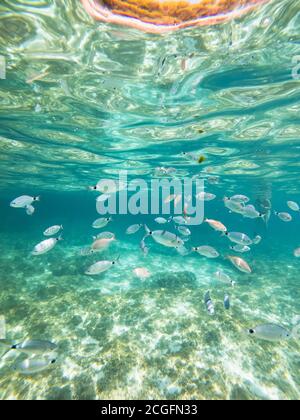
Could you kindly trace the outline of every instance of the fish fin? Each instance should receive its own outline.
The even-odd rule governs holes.
[[[62,241],[63,239],[62,235],[59,235],[58,239],[57,237],[57,241]]]
[[[0,360],[8,353],[14,349],[10,348],[8,349],[6,349],[3,354],[0,355]]]

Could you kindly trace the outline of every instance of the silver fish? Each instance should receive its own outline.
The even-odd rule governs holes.
[[[26,209],[26,214],[30,216],[34,214],[35,210],[35,209],[32,205],[28,205],[24,208]]]
[[[157,217],[155,220],[156,223],[160,224],[164,224],[168,223],[168,220],[162,217]]]
[[[210,296],[210,292],[208,290],[205,295],[204,300],[207,310],[210,315],[214,315],[215,312],[213,303]]]
[[[200,192],[200,193],[196,195],[196,198],[201,201],[211,201],[215,199],[216,197],[216,195],[211,193],[205,192]]]
[[[33,202],[40,201],[40,197],[39,196],[35,197],[24,195],[25,196],[21,196],[15,199],[10,203],[10,207],[17,208],[24,208],[27,206],[33,205],[32,204]]]
[[[17,350],[23,353],[25,353],[29,355],[39,354],[39,355],[52,352],[53,351],[57,348],[57,345],[49,341],[43,340],[24,340],[26,341],[16,344],[12,344],[10,348],[13,350]]]
[[[299,212],[300,211],[300,207],[299,207],[298,203],[297,203],[293,201],[288,201],[287,204],[290,209],[296,212]]]
[[[225,196],[224,201],[225,207],[229,209],[232,212],[241,214],[243,213],[244,205],[238,202],[230,200],[230,198],[226,197]]]
[[[292,334],[282,326],[269,323],[271,324],[263,324],[251,329],[249,329],[249,334],[259,339],[275,342],[289,339],[290,338]]]
[[[235,252],[244,253],[248,252],[252,249],[249,246],[237,244],[235,246],[231,246],[230,249],[234,250]]]
[[[187,222],[186,218],[185,218],[182,216],[174,216],[176,217],[171,217],[170,220],[171,220],[176,224],[182,225],[187,224]]]
[[[63,230],[63,226],[61,225],[56,225],[52,226],[46,229],[43,234],[45,235],[43,236],[51,236],[55,235],[61,230]]]
[[[228,295],[226,294],[224,298],[224,308],[227,310],[231,309],[230,308],[230,299]]]
[[[126,234],[134,234],[138,232],[143,225],[141,224],[134,224],[130,226],[129,226],[126,231]]]
[[[230,241],[240,245],[248,246],[252,244],[252,241],[246,234],[238,232],[225,232],[225,234],[229,239]]]
[[[178,247],[179,245],[183,245],[184,241],[176,235],[173,233],[164,230],[150,231],[148,227],[146,225],[145,227],[147,234],[146,236],[151,236],[155,241],[156,242],[164,246],[174,248]]]
[[[14,369],[18,372],[22,374],[33,374],[41,372],[47,369],[52,366],[56,363],[56,358],[52,357],[37,357],[35,358],[30,358],[16,364]]]
[[[247,196],[243,195],[235,195],[229,198],[231,199],[229,200],[237,202],[238,203],[248,203],[250,200]]]
[[[115,239],[115,234],[111,232],[102,232],[100,233],[94,237],[93,238],[94,240],[99,239]]]
[[[146,256],[147,256],[149,252],[149,248],[146,244],[145,242],[145,238],[144,237],[140,243],[140,248],[144,254]]]
[[[275,215],[278,216],[279,219],[285,222],[290,222],[292,221],[292,217],[289,213],[285,212],[276,212],[275,210]]]
[[[54,248],[58,242],[62,240],[62,237],[57,237],[59,238],[52,238],[45,240],[41,242],[35,246],[32,252],[32,255],[35,256],[44,254],[48,252]]]
[[[216,249],[210,246],[202,246],[198,247],[191,248],[193,249],[191,250],[195,251],[201,255],[206,257],[209,258],[216,258],[220,255]]]
[[[108,217],[109,218],[100,218],[94,221],[92,225],[93,228],[98,229],[105,227],[108,223],[112,221],[112,218]]]
[[[179,233],[184,236],[190,236],[191,234],[190,228],[189,230],[187,227],[183,226],[179,225],[181,226],[178,226],[176,227]]]
[[[230,284],[233,288],[235,284],[235,280],[234,282],[229,275],[223,272],[219,271],[217,271],[215,275],[218,280],[224,283],[229,284]]]
[[[92,265],[86,270],[85,274],[91,276],[100,274],[108,270],[115,265],[118,260],[118,259],[114,261],[102,260],[104,261],[99,261]]]
[[[259,218],[264,216],[265,215],[257,211],[253,205],[248,205],[243,208],[242,214],[245,218],[249,218],[254,219]]]

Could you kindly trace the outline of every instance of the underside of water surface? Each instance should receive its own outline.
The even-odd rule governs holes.
[[[300,396],[300,377],[299,336],[272,342],[249,335],[249,329],[269,323],[281,326],[291,332],[300,321],[299,259],[294,251],[300,247],[300,213],[288,208],[287,201],[300,202],[300,119],[300,21],[299,2],[295,0],[260,2],[218,2],[225,9],[211,12],[214,17],[255,3],[256,7],[212,24],[170,28],[162,34],[148,28],[148,23],[159,28],[209,16],[197,3],[216,7],[217,2],[164,2],[40,0],[2,0],[0,7],[0,339],[22,342],[27,339],[49,340],[57,345],[57,362],[36,374],[24,374],[15,367],[29,356],[0,347],[0,399],[250,399],[297,400]],[[87,190],[103,178],[116,180],[125,170],[129,181],[143,180],[150,192],[153,179],[180,180],[184,178],[205,180],[205,191],[217,197],[204,203],[205,217],[223,222],[229,232],[243,232],[251,238],[261,236],[262,241],[245,254],[235,252],[228,237],[215,231],[206,223],[190,227],[190,238],[185,244],[189,251],[186,256],[147,237],[148,255],[143,254],[139,244],[146,233],[144,226],[134,235],[126,235],[126,229],[133,224],[146,224],[152,230],[165,229],[177,235],[174,222],[161,226],[153,220],[159,215],[116,214],[105,228],[95,230],[91,224],[100,216],[96,210],[96,199],[101,193]],[[245,194],[261,214],[254,220],[226,209],[222,198]],[[45,228],[63,224],[62,238],[49,253],[32,256],[32,249],[45,238]],[[83,252],[93,241],[92,237],[103,231],[114,232],[116,239],[103,253],[88,255]],[[24,194],[41,198],[34,205],[35,213],[29,217],[22,208],[10,208],[11,201]],[[86,276],[87,268],[100,260],[117,261],[113,268],[97,276]],[[228,255],[244,258],[252,269],[250,274],[239,271],[228,260]],[[103,4],[108,12],[121,16],[127,22],[97,18],[95,10]],[[220,256],[211,260],[191,250],[201,246],[213,246]],[[235,288],[217,280],[216,271],[223,271],[235,281]],[[214,316],[209,315],[203,299],[208,290],[215,308]],[[291,213],[292,219],[288,224],[273,212]],[[137,268],[147,269],[149,276],[142,279],[135,274]],[[231,309],[224,309],[223,301],[226,294],[230,297]]]

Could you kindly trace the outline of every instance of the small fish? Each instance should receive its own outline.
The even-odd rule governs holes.
[[[295,257],[298,258],[300,257],[300,247],[299,247],[295,249],[293,254],[294,254]]]
[[[150,277],[151,274],[150,273],[148,269],[143,267],[141,268],[135,268],[133,271],[133,272],[137,277],[141,279],[145,279],[149,277]]]
[[[219,184],[220,178],[217,176],[211,176],[207,177],[207,180],[209,184],[214,185]]]
[[[55,235],[62,230],[63,230],[63,226],[61,225],[56,225],[52,226],[46,229],[43,234],[45,235],[43,236],[51,236]]]
[[[216,249],[210,246],[202,246],[198,247],[193,247],[192,250],[203,256],[207,257],[208,258],[216,258],[220,255]]]
[[[168,223],[169,220],[166,219],[162,217],[157,217],[155,220],[156,223],[160,224],[164,224]]]
[[[52,238],[45,240],[41,242],[35,246],[32,252],[32,255],[35,256],[44,254],[48,252],[54,248],[58,242],[62,240],[62,238],[61,236],[57,238]]]
[[[145,238],[144,237],[140,243],[140,248],[144,254],[146,256],[147,256],[149,252],[149,248],[146,244],[145,242]]]
[[[215,275],[218,280],[224,283],[229,284],[233,287],[234,287],[236,283],[232,280],[230,276],[223,272],[219,271],[217,271]]]
[[[196,198],[201,201],[211,201],[215,199],[216,197],[216,195],[211,193],[205,192],[201,192],[196,195]]]
[[[52,352],[53,351],[57,348],[57,345],[49,341],[43,340],[26,340],[23,342],[15,344],[14,343],[9,341],[10,340],[0,340],[0,344],[2,344],[6,346],[4,347],[9,347],[10,350],[16,350],[29,355],[39,355]]]
[[[253,205],[248,205],[244,207],[242,213],[240,213],[244,216],[242,217],[254,219],[259,218],[261,218],[265,215],[257,211]]]
[[[130,226],[129,226],[126,231],[126,234],[134,234],[138,232],[143,225],[144,224],[134,224]]]
[[[274,212],[276,216],[278,216],[279,219],[285,222],[290,222],[292,221],[292,217],[289,213],[283,212],[275,212],[277,211]]]
[[[283,327],[279,325],[273,324],[264,324],[251,329],[249,329],[249,334],[259,339],[274,342],[285,340],[291,338],[291,333]]]
[[[181,245],[185,244],[183,240],[173,233],[163,230],[150,231],[150,230],[145,224],[146,233],[147,233],[146,237],[151,236],[154,240],[156,242],[162,245],[167,247],[176,248],[180,245]]]
[[[206,307],[207,311],[210,315],[214,315],[215,312],[213,303],[210,296],[210,292],[208,291],[205,295],[204,300]]]
[[[110,217],[106,218],[100,218],[94,221],[92,225],[93,228],[98,229],[102,228],[106,226],[107,226],[108,223],[112,221],[112,218]]]
[[[88,186],[87,189],[90,191],[97,191],[102,193],[103,194],[114,194],[118,192],[119,191],[124,190],[127,186],[128,185],[124,182],[116,180],[112,180],[106,181],[100,180],[96,185],[92,186]]]
[[[186,236],[190,236],[191,234],[190,228],[189,230],[187,227],[179,225],[180,226],[176,226],[176,228],[181,235]]]
[[[209,224],[209,226],[213,228],[216,231],[225,232],[223,233],[227,232],[227,228],[220,222],[215,220],[209,219],[205,219],[204,222]]]
[[[30,216],[34,214],[35,210],[35,209],[32,205],[28,205],[24,208],[26,209],[26,214]]]
[[[299,207],[298,203],[292,201],[288,201],[287,204],[290,209],[296,212],[299,212],[300,211],[300,207]]]
[[[175,224],[182,225],[187,224],[187,220],[186,217],[180,216],[176,216],[174,217],[170,217],[169,221],[170,220],[172,220]]]
[[[235,246],[231,246],[230,249],[234,250],[235,252],[244,253],[248,252],[252,249],[249,246],[237,244]]]
[[[50,357],[39,357],[37,358],[30,358],[16,364],[14,370],[22,374],[26,374],[28,375],[38,373],[43,371],[54,365],[56,362],[56,358]]]
[[[229,256],[227,257],[231,262],[240,272],[247,273],[249,274],[253,272],[252,271],[250,267],[246,261],[239,257],[235,256]]]
[[[252,241],[253,244],[256,245],[260,243],[262,239],[263,238],[259,235],[256,235],[254,239]]]
[[[230,299],[228,295],[226,294],[224,298],[224,308],[227,310],[231,309],[230,308]]]
[[[252,244],[252,241],[246,234],[238,232],[225,232],[225,234],[231,242],[233,242],[240,245],[248,246]]]
[[[102,260],[104,261],[99,261],[94,264],[87,269],[85,273],[86,275],[90,275],[91,276],[100,274],[108,270],[113,266],[115,265],[118,260],[118,259],[114,261]]]
[[[232,212],[236,213],[243,214],[244,205],[238,202],[230,200],[231,199],[227,197],[223,197],[225,198],[223,199],[225,207],[229,209]]]
[[[96,239],[116,239],[115,234],[111,232],[103,232],[99,233],[96,237],[93,237],[94,241]]]
[[[41,201],[39,196],[35,197],[24,195],[25,196],[21,196],[15,199],[10,203],[10,207],[17,208],[25,208],[28,206],[32,205],[33,202]]]
[[[154,171],[154,176],[159,177],[165,176],[169,176],[173,175],[176,171],[176,169],[174,168],[156,167]]]
[[[115,239],[114,237],[112,238],[103,238],[97,239],[96,237],[91,247],[91,251],[89,252],[93,253],[102,251],[108,248]]]
[[[237,202],[238,203],[248,203],[250,200],[247,196],[243,195],[235,195],[229,198],[231,199],[229,200]]]

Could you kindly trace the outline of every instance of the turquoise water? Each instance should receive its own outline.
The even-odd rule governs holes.
[[[274,343],[250,337],[246,331],[260,324],[276,323],[290,330],[300,321],[299,260],[292,254],[299,245],[300,215],[287,207],[287,200],[299,201],[299,112],[300,84],[293,72],[299,53],[299,6],[296,1],[275,1],[242,18],[217,26],[192,29],[163,36],[152,35],[94,22],[87,16],[79,2],[47,0],[37,2],[12,0],[0,4],[0,53],[6,59],[6,78],[0,81],[0,218],[1,222],[0,285],[0,318],[6,322],[6,339],[21,341],[28,338],[50,340],[58,345],[56,364],[39,373],[25,376],[14,369],[25,356],[15,351],[5,354],[0,361],[0,399],[300,399],[299,338]],[[250,236],[260,235],[264,239],[247,254],[238,254],[229,249],[230,242],[205,224],[191,227],[192,235],[185,247],[212,245],[221,253],[218,259],[209,259],[192,252],[183,257],[174,249],[163,247],[148,237],[149,254],[145,257],[139,247],[144,231],[131,236],[124,233],[132,223],[147,223],[151,229],[160,229],[153,216],[114,215],[111,223],[103,229],[114,233],[117,240],[102,254],[83,256],[79,252],[91,244],[95,231],[91,225],[98,216],[95,200],[99,193],[86,190],[103,178],[117,179],[120,170],[128,170],[129,179],[141,178],[149,183],[157,174],[157,167],[175,168],[171,179],[196,176],[205,179],[205,190],[216,195],[216,199],[205,203],[205,217],[223,221],[229,231],[243,232]],[[221,199],[234,194],[246,194],[256,206],[267,198],[272,204],[272,215],[267,225],[261,218],[253,220],[228,212]],[[43,230],[56,223],[64,225],[63,240],[47,254],[33,258],[31,251],[43,238]],[[33,216],[9,206],[12,200],[23,194],[42,197]],[[100,259],[113,260],[120,256],[118,263],[105,273],[94,277],[85,276],[86,268]],[[251,265],[252,274],[241,273],[224,258],[227,254],[241,256]],[[223,270],[237,282],[233,288],[216,280],[214,273]],[[215,306],[215,316],[208,316],[203,296],[209,290]],[[273,210],[290,212],[294,219],[286,224],[273,214]],[[182,151],[206,157],[202,164],[183,158]],[[151,276],[140,280],[132,271],[139,267],[147,268]],[[225,292],[230,295],[231,309],[227,312],[222,305]],[[166,229],[176,232],[171,222]]]

